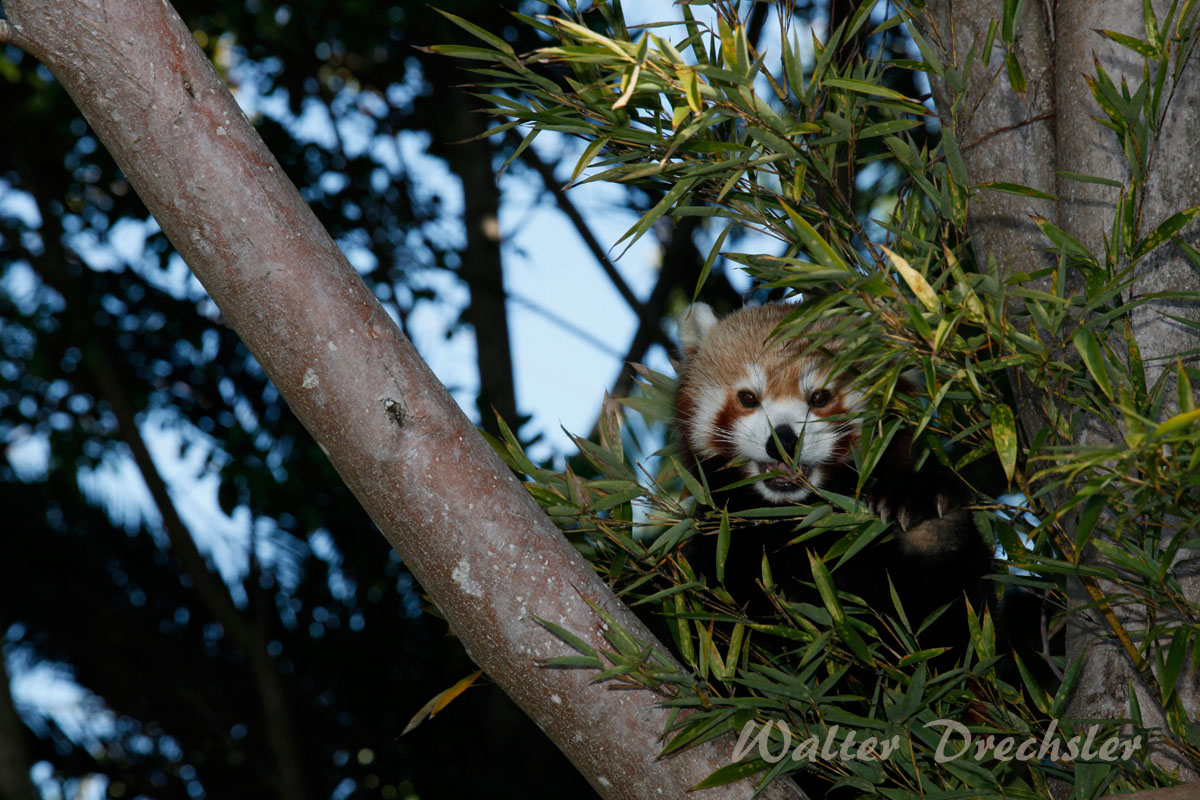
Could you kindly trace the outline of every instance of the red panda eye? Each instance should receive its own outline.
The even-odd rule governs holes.
[[[832,398],[830,391],[826,389],[820,389],[813,392],[809,399],[809,406],[815,408],[820,408],[828,404]]]
[[[755,393],[749,390],[742,390],[738,392],[737,397],[742,406],[749,408],[754,408],[759,406],[759,401]]]

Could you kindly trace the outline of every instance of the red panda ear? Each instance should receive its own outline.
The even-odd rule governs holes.
[[[678,336],[682,355],[684,359],[690,358],[699,348],[710,330],[717,321],[716,315],[708,304],[699,302],[689,306],[677,319],[678,327]]]

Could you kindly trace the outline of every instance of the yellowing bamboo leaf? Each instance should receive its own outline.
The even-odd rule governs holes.
[[[1177,390],[1180,412],[1187,412],[1192,411],[1195,407],[1195,402],[1191,385],[1187,372],[1183,365],[1181,357],[1177,356],[1176,378],[1177,380]]]
[[[1107,29],[1100,29],[1095,32],[1133,51],[1146,58],[1158,58],[1158,52],[1155,46],[1151,44],[1131,36]]]
[[[619,98],[612,104],[612,109],[616,110],[625,106],[631,98],[636,89],[641,70],[641,64],[639,63],[634,65],[626,86]]]
[[[426,703],[410,720],[400,735],[403,735],[415,728],[427,719],[433,717],[474,683],[482,674],[482,669],[477,671],[460,680],[450,687],[437,694]]]
[[[929,311],[937,313],[941,311],[941,304],[935,292],[922,274],[915,269],[904,259],[886,247],[878,245],[879,249],[885,253],[895,268],[915,295]]]
[[[1200,419],[1200,409],[1193,409],[1193,410],[1181,413],[1174,416],[1160,424],[1155,428],[1152,435],[1157,437],[1194,422]]]
[[[792,223],[793,227],[804,245],[816,261],[827,267],[843,270],[849,269],[846,263],[840,256],[816,231],[800,214],[786,203],[781,203],[784,209]]]
[[[1170,238],[1196,217],[1200,212],[1200,204],[1176,213],[1160,224],[1153,230],[1138,244],[1132,260],[1137,261]]]
[[[676,71],[677,76],[683,88],[687,102],[688,107],[693,111],[698,113],[702,111],[703,105],[700,95],[698,77],[696,71],[689,67],[679,67]]]
[[[1014,473],[1018,448],[1017,433],[1014,415],[1010,407],[1004,403],[998,403],[993,406],[991,416],[992,435],[997,454],[1000,459],[1007,479],[1011,481]]]

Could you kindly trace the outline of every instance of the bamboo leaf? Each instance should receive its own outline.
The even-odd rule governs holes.
[[[1005,58],[1006,67],[1010,85],[1013,91],[1020,92],[1024,92],[1026,88],[1026,83],[1023,71],[1015,54],[1013,53],[1008,53]]]
[[[1104,29],[1096,29],[1097,33],[1131,50],[1146,58],[1158,58],[1158,52],[1156,48],[1150,44],[1135,37],[1120,33],[1115,31]]]
[[[1200,212],[1200,204],[1176,213],[1160,224],[1139,243],[1131,259],[1136,262],[1170,238],[1196,217]]]
[[[810,550],[808,556],[813,578],[821,598],[833,621],[836,626],[842,626],[845,622],[845,614],[837,597],[831,576],[823,561]]]
[[[844,78],[828,78],[822,83],[827,87],[841,89],[858,93],[905,101],[911,103],[916,102],[897,91],[866,81]]]
[[[1173,633],[1168,648],[1168,653],[1165,663],[1161,666],[1159,674],[1160,683],[1164,690],[1163,695],[1164,704],[1168,702],[1176,691],[1179,676],[1187,655],[1191,647],[1192,630],[1188,628],[1177,628]]]
[[[1155,48],[1155,55],[1149,57],[1157,57],[1161,51],[1163,44],[1156,15],[1151,0],[1143,0],[1143,17],[1145,32],[1147,37],[1147,41]]]
[[[629,239],[629,246],[636,242],[690,190],[697,179],[690,178],[681,180],[670,189],[651,210],[645,213],[638,222],[627,231],[618,239],[618,243]]]
[[[1010,407],[1004,403],[997,403],[992,407],[991,423],[993,442],[1007,478],[1011,483],[1014,474],[1018,447],[1018,439],[1014,415]]]
[[[1193,396],[1193,392],[1190,380],[1182,361],[1181,357],[1177,356],[1176,376],[1177,386],[1178,405],[1181,412],[1191,412],[1195,407],[1195,401]]]
[[[582,655],[595,660],[597,667],[601,666],[600,658],[596,650],[581,638],[562,627],[548,621],[535,618],[537,622],[562,641]]]
[[[483,674],[483,670],[478,670],[460,680],[447,689],[434,695],[409,721],[401,733],[402,736],[415,728],[427,719],[432,718],[473,684]]]
[[[910,266],[906,260],[882,245],[877,245],[887,256],[906,283],[916,296],[929,311],[940,314],[941,306],[939,298],[922,274]]]
[[[741,780],[762,771],[769,766],[761,760],[752,760],[733,763],[720,768],[694,786],[690,791],[727,785]]]
[[[435,53],[452,57],[489,61],[501,62],[507,60],[503,54],[491,49],[475,46],[463,45],[439,44],[430,46],[426,49]]]
[[[710,249],[697,279],[691,302],[695,302],[714,265],[724,243],[731,230],[737,226],[737,222],[729,222],[723,229]]]
[[[456,25],[478,38],[486,42],[497,50],[502,52],[509,56],[515,56],[513,48],[505,40],[462,18],[446,11],[435,8],[434,10]]]
[[[570,181],[572,183],[577,180],[580,174],[589,166],[599,152],[609,142],[609,137],[605,136],[600,136],[590,142],[581,155],[572,173]]]
[[[816,231],[811,224],[789,205],[785,203],[781,203],[791,222],[794,229],[805,247],[819,263],[831,268],[842,270],[849,269],[844,261],[838,254]]]
[[[1097,265],[1098,263],[1094,255],[1078,241],[1061,229],[1051,223],[1047,219],[1035,214],[1032,218],[1035,224],[1052,243],[1059,249],[1092,265]]]
[[[629,102],[637,88],[642,66],[640,62],[633,66],[624,90],[618,99],[613,103],[611,107],[614,111],[622,108]]]
[[[722,509],[721,519],[718,534],[716,550],[716,566],[715,564],[717,582],[723,584],[726,560],[730,544],[730,527],[727,509]]]
[[[1057,201],[1057,197],[1048,193],[1021,184],[999,181],[985,182],[977,186],[981,189],[987,189],[998,192],[1028,197],[1038,199]]]
[[[927,40],[920,31],[918,26],[910,22],[907,27],[909,33],[913,40],[917,45],[922,57],[932,73],[936,76],[941,77],[944,73],[944,68],[938,56],[937,51]]]
[[[923,125],[922,121],[915,119],[894,119],[866,126],[860,132],[858,138],[863,139],[892,134]]]
[[[990,66],[990,60],[998,28],[998,21],[992,17],[985,39],[983,50],[981,57],[982,62],[985,67]]]
[[[1122,181],[1102,177],[1066,171],[1057,171],[1057,175],[1076,181],[1104,185],[1119,188],[1123,186]]]
[[[689,67],[679,67],[676,71],[678,79],[683,87],[688,106],[692,111],[698,113],[703,110],[703,104],[700,96],[699,81],[698,76],[695,70]]]
[[[1023,0],[1004,0],[1001,22],[1001,36],[1002,40],[1005,44],[1010,46],[1015,43],[1017,24],[1023,4]]]
[[[943,128],[943,150],[945,154],[947,165],[955,181],[961,186],[965,186],[969,183],[966,166],[958,146],[956,137],[949,126]]]
[[[1200,420],[1200,409],[1192,409],[1192,410],[1178,414],[1158,425],[1154,430],[1152,435],[1157,437]]]
[[[1107,371],[1107,362],[1104,356],[1099,342],[1093,334],[1085,328],[1079,327],[1073,337],[1074,346],[1079,353],[1093,378],[1101,390],[1110,401],[1114,399],[1114,395]]]

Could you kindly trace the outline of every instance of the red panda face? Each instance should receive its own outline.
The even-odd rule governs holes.
[[[722,467],[731,466],[743,477],[769,476],[752,484],[760,496],[772,505],[798,502],[809,498],[814,489],[826,486],[835,471],[852,463],[852,454],[859,440],[861,395],[849,388],[849,377],[832,374],[830,352],[836,341],[816,346],[806,339],[778,340],[770,336],[793,308],[778,304],[743,309],[718,320],[706,304],[696,304],[680,319],[680,337],[683,354],[676,400],[676,417],[683,443],[697,460]]]

